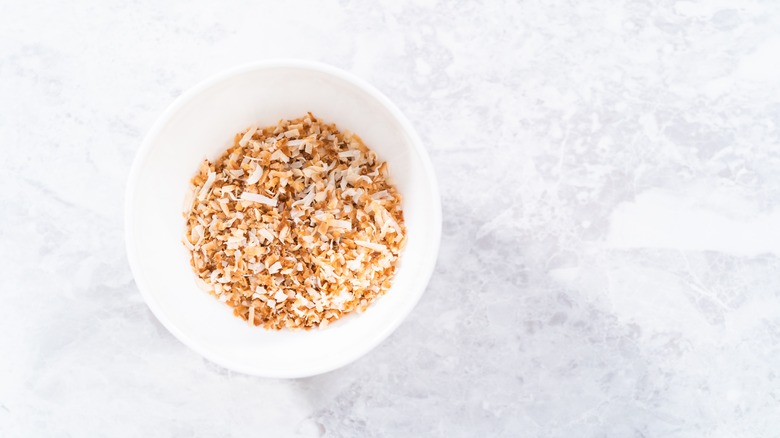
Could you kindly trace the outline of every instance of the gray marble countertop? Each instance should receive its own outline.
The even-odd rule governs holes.
[[[87,3],[0,0],[0,334],[0,437],[376,436],[507,437],[762,437],[780,435],[780,2],[747,0],[685,1],[499,2],[388,1],[380,2],[168,2],[115,0]],[[122,212],[125,178],[142,137],[162,110],[185,89],[215,73],[245,61],[289,56],[323,61],[355,73],[384,91],[417,126],[432,158],[442,190],[444,218],[441,254],[428,290],[409,318],[387,341],[359,361],[329,374],[289,382],[234,374],[208,362],[175,340],[151,315],[134,284],[124,253]]]

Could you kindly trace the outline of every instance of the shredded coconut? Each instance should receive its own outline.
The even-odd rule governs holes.
[[[324,328],[350,312],[363,311],[390,288],[397,259],[406,240],[400,193],[388,181],[387,165],[354,134],[321,122],[310,113],[296,120],[282,120],[276,125],[260,129],[254,126],[236,136],[234,144],[215,162],[204,161],[192,182],[193,199],[185,213],[187,221],[183,242],[190,252],[199,287],[233,308],[233,312],[251,325],[274,329]]]
[[[251,201],[270,206],[275,207],[277,202],[273,199],[260,194],[249,192],[242,192],[240,199],[246,201]]]
[[[246,184],[251,185],[256,184],[260,179],[263,173],[263,169],[261,165],[257,164],[255,168],[251,174],[247,177]]]

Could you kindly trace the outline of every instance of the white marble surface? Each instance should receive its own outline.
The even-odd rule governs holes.
[[[182,2],[132,1],[71,2],[0,0],[0,370],[0,437],[370,436],[687,437],[764,437],[780,435],[780,2],[745,0],[679,1],[501,2],[385,1],[372,7],[369,2]],[[272,57],[299,57],[327,62],[358,74],[390,96],[415,123],[427,145],[441,183],[445,218],[439,263],[426,294],[409,319],[386,342],[358,362],[330,374],[294,381],[268,380],[235,374],[209,363],[179,343],[155,321],[136,290],[123,251],[122,206],[125,177],[143,134],[163,108],[185,89],[216,72],[245,61]]]

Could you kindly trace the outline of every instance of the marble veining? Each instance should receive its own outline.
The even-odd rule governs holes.
[[[347,437],[423,436],[458,437],[770,437],[780,433],[780,2],[752,0],[485,1],[167,2],[113,0],[94,2],[0,1],[0,297],[0,437],[101,436],[126,437],[243,436]],[[212,74],[245,61],[289,56],[323,61],[360,75],[388,95],[411,118],[427,146],[441,186],[444,210],[443,238],[438,264],[425,296],[409,318],[387,341],[356,363],[323,376],[289,381],[245,377],[209,363],[176,341],[152,316],[137,291],[124,254],[122,212],[125,178],[142,137],[162,109],[184,90]]]

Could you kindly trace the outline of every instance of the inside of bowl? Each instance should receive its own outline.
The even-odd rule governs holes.
[[[185,343],[211,360],[238,371],[269,376],[302,376],[330,370],[355,359],[373,347],[396,327],[416,303],[426,284],[436,256],[440,223],[437,192],[431,182],[432,176],[404,123],[372,92],[344,77],[316,69],[280,65],[242,71],[204,85],[185,96],[164,115],[158,127],[147,139],[148,149],[131,176],[134,189],[128,203],[129,252],[139,286],[152,309],[165,326]],[[232,315],[232,309],[197,288],[186,250],[181,243],[184,227],[182,209],[189,182],[204,158],[215,159],[231,144],[234,134],[253,124],[260,126],[275,124],[279,119],[300,117],[308,111],[321,119],[357,133],[388,164],[391,175],[404,198],[403,205],[407,231],[407,244],[402,254],[391,290],[363,314],[350,316],[324,330],[300,331],[270,331],[249,325]]]

